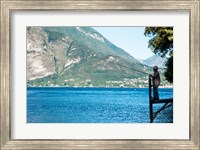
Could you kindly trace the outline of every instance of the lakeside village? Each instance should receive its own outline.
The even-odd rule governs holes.
[[[121,81],[103,81],[95,82],[90,79],[82,80],[68,79],[64,80],[64,82],[60,85],[52,83],[52,81],[48,81],[45,83],[39,84],[35,83],[29,84],[31,83],[28,83],[28,87],[110,87],[127,88],[144,88],[148,87],[148,77],[145,77],[141,78],[137,78],[131,79],[125,78]],[[170,83],[163,79],[161,79],[161,86],[160,84],[159,88],[173,88],[173,84],[170,84]]]

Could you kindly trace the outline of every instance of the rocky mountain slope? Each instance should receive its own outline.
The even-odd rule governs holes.
[[[99,86],[106,86],[107,84],[110,86],[120,85],[123,86],[127,80],[131,81],[137,78],[146,78],[147,74],[141,72],[149,72],[149,68],[142,64],[122,49],[116,46],[110,42],[104,37],[99,33],[91,27],[27,27],[27,78],[28,86]]]

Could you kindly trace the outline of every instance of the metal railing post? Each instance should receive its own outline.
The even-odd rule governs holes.
[[[152,95],[151,97],[152,93],[152,87],[151,89],[152,85],[151,86],[152,82],[150,76],[149,78],[149,109],[150,115],[149,113],[150,117],[150,123],[153,123],[153,112],[152,99]]]

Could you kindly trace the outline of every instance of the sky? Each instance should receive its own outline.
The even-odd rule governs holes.
[[[143,60],[150,57],[155,54],[148,48],[148,42],[149,38],[144,36],[144,33],[145,27],[92,27],[106,38],[112,43],[121,48],[137,59],[141,59]]]

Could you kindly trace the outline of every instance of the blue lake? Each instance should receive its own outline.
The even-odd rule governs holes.
[[[75,88],[53,87],[27,87],[27,123],[149,123],[149,105],[148,88]],[[156,123],[173,123],[173,107],[169,107],[159,113],[157,117],[154,121]],[[173,89],[168,89],[160,88],[159,91],[160,98],[173,98]],[[155,111],[162,107],[163,104],[157,104],[153,106],[154,111]]]

